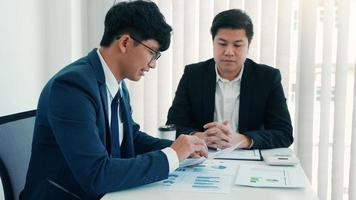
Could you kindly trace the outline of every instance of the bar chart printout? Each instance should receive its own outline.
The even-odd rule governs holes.
[[[223,161],[215,160],[208,160],[202,164],[190,167],[185,167],[179,168],[173,173],[169,175],[168,179],[164,180],[160,182],[167,190],[186,191],[202,192],[223,193],[229,193],[231,189],[232,181],[234,175],[237,169],[226,165]]]

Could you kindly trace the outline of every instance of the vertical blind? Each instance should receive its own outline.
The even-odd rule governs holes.
[[[325,20],[323,28],[323,40],[324,48],[323,46],[322,67],[321,77],[320,108],[320,122],[319,124],[320,128],[319,135],[323,135],[319,139],[319,146],[318,153],[319,159],[318,163],[323,163],[318,165],[318,191],[320,199],[327,199],[328,184],[329,178],[329,169],[331,165],[329,163],[330,159],[329,158],[330,151],[329,140],[330,131],[331,133],[330,119],[331,107],[330,109],[332,94],[331,81],[333,64],[332,53],[332,49],[333,43],[329,42],[334,39],[335,13],[335,6],[333,0],[326,0],[324,6]]]
[[[210,28],[213,17],[221,11],[231,8],[239,8],[246,11],[253,21],[255,33],[249,51],[248,57],[254,60],[281,69],[282,81],[293,123],[295,141],[292,147],[299,157],[302,165],[313,187],[321,199],[356,199],[356,91],[355,72],[356,62],[356,0],[155,0],[157,4],[173,29],[171,46],[158,61],[156,69],[151,69],[140,82],[128,81],[134,118],[140,124],[142,129],[152,135],[157,136],[157,127],[165,123],[168,110],[171,104],[185,65],[212,58],[212,39],[210,35]],[[49,79],[59,68],[84,55],[93,48],[98,46],[102,35],[104,17],[107,11],[114,2],[109,0],[98,1],[76,0],[49,1],[43,0],[31,0],[33,6],[28,8],[35,10],[37,14],[35,20],[41,19],[44,42],[38,44],[38,51],[33,51],[35,55],[43,54],[43,83]],[[20,3],[26,1],[16,0]]]

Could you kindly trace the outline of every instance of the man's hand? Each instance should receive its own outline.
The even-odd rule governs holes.
[[[209,147],[220,148],[225,148],[230,147],[237,143],[241,141],[245,141],[241,144],[240,148],[246,148],[250,147],[252,140],[250,137],[244,135],[239,133],[235,133],[228,125],[229,121],[225,121],[222,123],[216,122],[212,122],[204,125],[204,128],[208,130],[202,132],[198,132],[194,134],[204,140]]]
[[[171,148],[175,150],[177,154],[180,161],[185,159],[189,157],[189,156],[196,157],[200,157],[202,156],[207,157],[208,155],[208,151],[206,143],[201,139],[195,136],[185,135],[180,135],[176,140],[171,146]]]

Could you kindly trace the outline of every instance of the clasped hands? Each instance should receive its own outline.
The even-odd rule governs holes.
[[[217,148],[227,148],[232,146],[242,141],[243,141],[240,146],[240,148],[249,148],[252,142],[251,138],[245,135],[236,132],[231,129],[227,120],[221,123],[219,122],[212,122],[208,123],[203,126],[206,130],[203,132],[197,132],[193,135],[200,137],[198,138],[204,139],[205,143],[210,147]]]
[[[232,146],[242,141],[240,148],[246,148],[250,147],[252,141],[251,138],[242,134],[234,132],[229,126],[227,121],[221,122],[213,122],[205,124],[203,128],[207,129],[203,132],[195,132],[194,135],[187,135],[181,134],[171,146],[171,148],[175,150],[180,161],[185,159],[189,157],[208,157],[208,150],[207,146],[215,148],[227,148]]]

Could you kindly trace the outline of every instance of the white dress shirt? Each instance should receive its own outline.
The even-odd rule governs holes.
[[[239,112],[240,96],[241,80],[244,68],[243,65],[240,72],[237,77],[230,81],[221,77],[218,72],[217,65],[215,65],[216,79],[215,103],[214,114],[214,122],[222,122],[228,119],[230,128],[235,132],[239,133],[238,127],[239,123]],[[252,147],[254,143],[251,138],[251,143],[248,148]]]
[[[215,101],[214,116],[214,121],[218,122],[222,122],[228,119],[230,128],[234,131],[238,133],[239,115],[240,91],[241,83],[241,79],[243,72],[244,67],[243,65],[240,72],[237,77],[230,81],[221,77],[218,72],[217,65],[215,65],[216,79]]]
[[[111,103],[117,91],[120,89],[120,93],[122,94],[121,82],[118,83],[115,77],[101,55],[99,49],[97,49],[97,53],[101,62],[103,68],[105,79],[106,86],[107,90],[108,107],[108,118],[110,122],[111,120]],[[169,173],[171,173],[175,171],[179,166],[179,160],[177,154],[172,148],[168,147],[161,150],[167,157],[167,158],[169,165]],[[124,133],[123,124],[119,116],[119,137],[120,145],[121,145],[124,135]],[[120,106],[118,106],[118,112],[116,113],[119,113]]]

